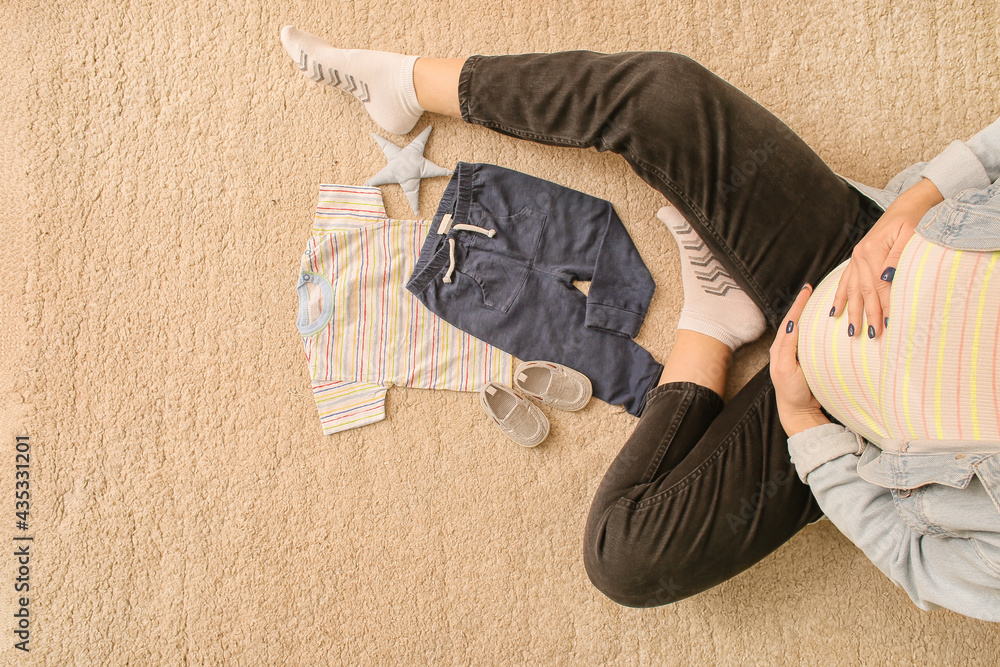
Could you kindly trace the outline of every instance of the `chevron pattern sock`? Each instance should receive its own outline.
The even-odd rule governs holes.
[[[413,65],[418,57],[378,51],[339,49],[320,38],[290,26],[285,26],[281,32],[282,44],[301,72],[310,79],[320,84],[333,86],[353,95],[363,103],[374,121],[386,131],[395,134],[406,134],[414,127],[424,110],[418,103],[413,82]]]
[[[760,337],[766,326],[766,320],[761,310],[736,283],[682,215],[674,207],[663,207],[657,213],[657,217],[667,226],[677,243],[681,259],[684,302],[677,329],[691,330],[716,338],[735,351],[739,347]]]

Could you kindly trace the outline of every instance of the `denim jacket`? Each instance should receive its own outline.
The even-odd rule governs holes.
[[[789,453],[800,477],[809,486],[827,517],[923,610],[943,607],[981,620],[1000,621],[1000,442],[892,441],[873,443],[837,424],[825,424],[802,431],[788,439]],[[952,248],[977,251],[1000,251],[1000,118],[967,142],[955,141],[931,161],[914,164],[895,176],[883,190],[843,179],[885,209],[901,193],[924,177],[932,181],[946,199],[926,213],[916,230],[925,240]]]

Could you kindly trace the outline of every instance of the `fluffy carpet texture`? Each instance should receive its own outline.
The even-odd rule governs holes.
[[[0,5],[0,201],[2,205],[0,348],[0,498],[6,515],[0,593],[1,660],[8,664],[564,664],[983,663],[1000,654],[1000,632],[947,611],[921,612],[827,521],[810,527],[754,568],[709,592],[672,606],[645,610],[621,608],[590,586],[582,563],[582,535],[590,498],[636,419],[596,400],[579,414],[549,411],[553,433],[537,450],[523,450],[505,440],[481,412],[475,394],[391,388],[385,422],[325,438],[319,429],[296,319],[295,280],[320,183],[362,183],[385,165],[367,114],[344,93],[306,81],[282,49],[278,31],[287,23],[348,46],[447,56],[565,50],[674,50],[694,57],[777,113],[840,173],[875,184],[985,126],[997,116],[1000,6],[964,0],[940,3],[739,1],[551,0],[297,1],[7,0]],[[615,155],[530,144],[440,116],[426,116],[400,144],[434,123],[426,157],[449,168],[460,160],[499,163],[613,201],[659,285],[639,341],[662,360],[671,348],[682,293],[676,246],[654,214],[664,202]],[[17,535],[31,535],[30,654],[13,648]],[[31,435],[29,529],[16,529],[14,438]],[[772,332],[739,354],[729,390],[734,393],[765,361]],[[423,181],[420,214],[431,216],[448,178]],[[413,217],[398,185],[382,188],[390,215]]]

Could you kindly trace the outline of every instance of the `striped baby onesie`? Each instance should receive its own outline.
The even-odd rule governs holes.
[[[405,287],[431,223],[387,218],[379,188],[321,184],[312,233],[301,261],[297,287],[299,306],[297,326],[302,337],[314,395],[324,435],[366,425],[385,418],[385,398],[389,385],[474,392],[490,380],[510,384],[512,356],[463,332],[430,313]]]
[[[889,327],[876,339],[867,338],[867,320],[853,338],[847,336],[847,316],[828,317],[846,261],[827,276],[817,287],[800,318],[798,357],[808,383],[820,404],[844,425],[877,444],[883,439],[974,440],[1000,440],[1000,266],[1000,252],[963,251],[932,244],[915,233],[907,244],[897,266],[890,297]]]

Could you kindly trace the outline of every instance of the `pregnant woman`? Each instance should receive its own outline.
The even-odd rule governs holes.
[[[1000,333],[1000,185],[1000,120],[966,142],[956,141],[929,163],[916,164],[894,177],[885,190],[872,188],[836,175],[798,136],[755,101],[684,55],[654,52],[607,54],[587,52],[439,59],[336,48],[316,37],[286,26],[281,41],[304,75],[357,95],[378,125],[392,133],[407,133],[426,109],[539,143],[616,152],[672,205],[657,213],[678,242],[685,300],[675,343],[634,431],[610,467],[593,499],[585,535],[584,562],[594,586],[619,604],[637,607],[659,606],[697,594],[750,567],[824,514],[924,610],[942,606],[979,619],[1000,621],[1000,421],[998,347]],[[759,337],[767,326],[777,330],[770,361],[728,404],[722,400],[733,350]]]

